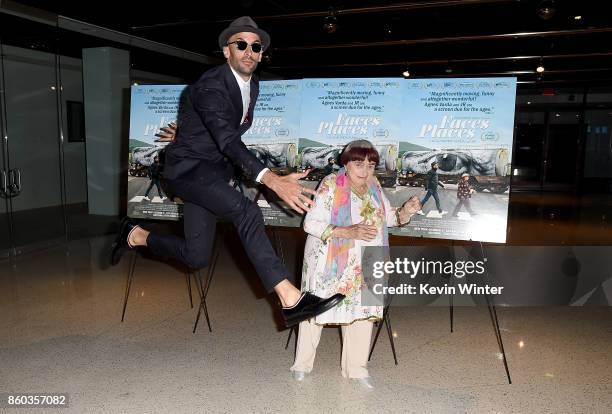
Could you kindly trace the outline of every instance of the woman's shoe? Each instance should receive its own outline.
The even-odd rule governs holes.
[[[294,380],[297,381],[303,381],[305,378],[306,373],[302,371],[292,371],[292,375]]]
[[[363,388],[370,389],[375,389],[373,381],[371,377],[365,377],[363,378],[356,378],[355,381],[359,383]]]

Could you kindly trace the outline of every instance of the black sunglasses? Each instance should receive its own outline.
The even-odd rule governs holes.
[[[236,44],[238,50],[241,51],[245,51],[249,45],[246,41],[242,40],[235,40],[237,41],[227,43],[228,46],[232,44]],[[255,42],[250,45],[253,53],[260,53],[262,50],[262,44],[257,42]]]

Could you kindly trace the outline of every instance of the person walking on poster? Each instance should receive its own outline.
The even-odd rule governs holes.
[[[469,214],[473,216],[476,215],[471,208],[470,202],[471,194],[476,191],[469,185],[469,181],[470,175],[467,173],[463,173],[460,180],[458,184],[457,193],[458,202],[452,214],[453,217],[458,217],[458,213],[462,206],[466,206],[465,207]]]
[[[435,161],[431,163],[431,168],[428,172],[426,178],[426,188],[427,192],[425,196],[421,201],[421,204],[423,207],[430,197],[433,197],[435,201],[437,209],[440,215],[446,214],[446,211],[442,210],[439,198],[438,191],[438,186],[444,188],[444,185],[439,181],[437,169],[438,169],[438,163]],[[424,212],[422,210],[418,212],[420,215],[424,215]]]
[[[151,180],[145,194],[145,199],[150,200],[149,193],[155,184],[159,196],[162,200],[166,199],[161,189],[160,183],[161,177],[161,171],[162,167],[159,161],[159,156],[156,155],[154,158],[154,162],[148,167],[148,175],[150,180]]]

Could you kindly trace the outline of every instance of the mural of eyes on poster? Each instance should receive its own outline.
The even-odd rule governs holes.
[[[264,165],[277,174],[286,175],[297,171],[301,99],[301,80],[290,80],[288,81],[264,81],[260,82],[259,96],[254,109],[253,122],[250,128],[241,138],[249,149]],[[241,192],[246,196],[257,203],[263,214],[265,223],[269,225],[297,227],[301,225],[302,217],[293,212],[271,191],[267,191],[265,187],[252,182],[243,181],[236,184]]]
[[[317,182],[331,172],[339,169],[341,151],[346,144],[354,140],[367,139],[375,145],[380,155],[380,160],[375,172],[383,187],[393,188],[396,184],[398,152],[398,144],[401,134],[402,79],[390,78],[357,78],[353,79],[303,79],[301,130],[300,135],[300,168],[313,170],[307,178],[312,182]]]
[[[277,117],[281,115],[296,122],[287,125],[299,125],[299,135],[291,132],[287,135],[300,140],[290,140],[291,149],[297,149],[295,164],[285,166],[284,154],[288,152],[285,138],[270,135],[254,140],[247,131],[242,140],[275,172],[283,174],[299,171],[312,170],[301,184],[314,190],[322,178],[330,173],[339,169],[339,158],[342,148],[349,142],[356,139],[368,139],[376,145],[382,157],[375,173],[383,184],[394,188],[396,181],[402,93],[402,79],[307,79],[299,81],[273,81],[260,83],[260,98],[263,91],[271,91],[264,96],[265,109]],[[262,188],[248,185],[245,191],[251,199],[256,201],[262,210],[266,224],[299,227],[304,217],[293,212],[273,193]],[[281,96],[273,92],[295,84],[302,86],[299,95]],[[254,126],[260,116],[266,124],[275,118],[263,113],[263,108],[258,100],[254,117]],[[272,142],[266,155],[261,155],[261,141]],[[271,165],[269,160],[278,158],[283,161]],[[284,136],[286,127],[280,130]]]
[[[392,229],[393,234],[463,240],[495,242],[505,242],[507,224],[516,92],[516,78],[467,78],[459,79],[405,80],[403,97],[402,136],[399,146],[398,179],[396,189],[387,193],[393,205],[399,205],[414,194],[422,200],[423,208],[405,227]]]
[[[147,219],[179,220],[181,213],[181,206],[168,198],[164,189],[162,177],[163,171],[164,147],[169,144],[169,127],[175,126],[181,97],[186,85],[141,85],[131,87],[131,102],[129,143],[128,198],[127,213],[129,217]]]

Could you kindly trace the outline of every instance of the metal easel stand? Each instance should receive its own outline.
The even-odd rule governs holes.
[[[377,322],[378,326],[368,357],[368,361],[370,360],[377,342],[378,338],[384,324],[386,327],[387,333],[390,341],[393,358],[396,366],[398,363],[394,341],[393,333],[389,314],[390,310],[390,299],[389,302],[384,308],[383,311],[383,319]]]
[[[221,232],[221,237],[218,235],[215,236],[215,240],[213,244],[213,249],[211,257],[211,262],[207,268],[206,283],[203,283],[202,276],[202,271],[198,270],[192,273],[197,282],[198,291],[200,298],[199,308],[192,332],[195,333],[201,316],[202,311],[204,312],[209,332],[212,332],[211,324],[207,307],[206,300],[211,284],[217,262],[219,257],[221,240],[223,239],[224,229]]]
[[[284,253],[283,246],[280,236],[276,228],[271,226],[270,228],[271,234],[271,241],[275,250],[281,261],[286,264]],[[285,349],[288,349],[289,344],[292,336],[295,331],[296,345],[297,346],[298,325],[295,325],[289,328],[289,334],[286,342]]]
[[[134,249],[131,255],[129,268],[127,277],[126,282],[126,286],[124,296],[123,307],[121,321],[122,323],[124,320],[125,314],[131,288],[134,279],[135,271],[135,267],[139,253],[138,253],[137,249]],[[184,273],[185,274],[190,304],[190,307],[193,308],[192,292],[191,285],[191,272]],[[195,279],[195,273],[194,276]]]
[[[488,294],[484,294],[493,326],[494,332],[503,361],[505,370],[509,384],[512,384],[511,378],[508,365],[505,351],[495,304]],[[450,329],[453,333],[454,305],[453,294],[451,293],[449,296]],[[481,241],[479,243],[482,257],[484,262],[488,261],[485,254],[483,245]],[[485,278],[489,276],[488,272],[485,265]],[[454,286],[455,277],[452,277],[452,282],[451,286]]]

